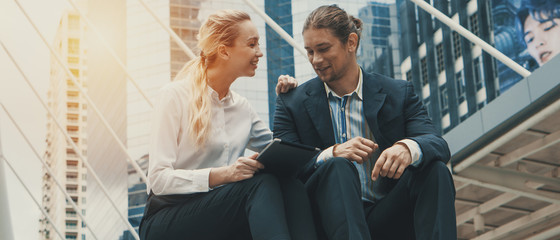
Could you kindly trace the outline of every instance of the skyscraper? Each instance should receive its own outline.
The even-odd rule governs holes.
[[[394,78],[401,79],[400,64],[400,48],[398,40],[399,32],[396,5],[393,1],[393,3],[370,1],[364,7],[360,8],[357,17],[363,21],[358,57],[358,63],[363,67],[366,72],[374,72]]]
[[[276,103],[276,94],[275,89],[278,77],[281,75],[286,75],[295,76],[294,57],[294,49],[269,26],[267,24],[266,29],[266,47],[267,64],[268,74],[267,72],[268,105],[270,124],[271,129],[272,127],[272,120],[274,116],[274,112]],[[271,0],[269,1],[265,1],[265,8],[266,14],[270,16],[284,31],[293,36],[292,27],[293,20],[292,17],[292,0]]]
[[[494,99],[498,95],[495,61],[480,48],[436,20],[432,16],[409,1],[398,0],[397,4],[399,11],[399,23],[401,31],[400,40],[402,60],[400,66],[405,79],[412,82],[416,92],[422,99],[435,125],[442,133],[446,133]],[[488,1],[475,0],[467,1],[453,1],[435,0],[431,2],[434,7],[446,14],[486,42],[492,43],[490,29],[490,10]]]
[[[114,208],[93,178],[87,176],[90,174],[74,150],[54,123],[54,119],[49,116],[47,122],[47,149],[44,157],[55,175],[50,177],[45,171],[43,178],[43,206],[51,216],[54,225],[64,233],[66,239],[86,239],[89,234],[86,230],[86,225],[71,206],[54,183],[53,177],[62,183],[98,238],[105,239],[116,239],[125,227]],[[126,155],[102,123],[102,119],[93,112],[84,95],[67,75],[63,67],[53,60],[51,66],[51,73],[48,100],[49,106],[79,149],[79,153],[85,157],[105,187],[120,213],[126,216]],[[54,44],[57,53],[63,60],[79,83],[83,87],[104,118],[122,142],[126,145],[126,115],[122,114],[126,109],[125,75],[105,47],[93,32],[88,30],[84,20],[77,11],[66,11],[60,21]],[[124,1],[78,1],[78,6],[121,59],[124,59],[125,24]],[[44,217],[40,219],[40,231],[42,239],[52,239],[54,234],[51,224]]]
[[[54,183],[53,177],[59,180],[81,211],[85,213],[87,205],[85,201],[87,184],[86,180],[87,170],[76,153],[56,126],[53,117],[47,116],[47,135],[46,139],[47,145],[44,157],[55,176],[49,176],[44,169],[42,192],[43,190],[42,204],[44,208],[54,222],[50,223],[44,215],[40,220],[40,233],[41,239],[53,239],[54,233],[52,224],[61,230],[67,239],[77,239],[86,234],[82,226],[82,221]],[[61,123],[84,156],[87,150],[87,105],[84,98],[59,64],[52,60],[50,82],[48,93],[48,104],[57,119]],[[84,43],[85,29],[77,12],[66,11],[60,21],[54,43],[57,52],[66,62],[82,87],[87,88],[86,57],[87,48]]]
[[[144,213],[145,208],[148,195],[146,191],[146,184],[136,173],[135,169],[129,164],[128,171],[128,219],[131,224],[138,233],[139,229],[139,226]],[[148,168],[148,155],[146,154],[136,161],[141,169],[146,172]],[[133,240],[134,238],[131,233],[127,229],[123,234],[122,240]]]

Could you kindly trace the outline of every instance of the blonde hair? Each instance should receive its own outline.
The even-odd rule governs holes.
[[[187,84],[190,91],[188,97],[189,106],[187,110],[188,118],[189,133],[195,142],[197,146],[204,146],[210,132],[210,127],[212,100],[209,93],[208,88],[207,67],[216,60],[218,49],[220,45],[233,46],[235,39],[239,36],[238,24],[246,20],[250,20],[250,16],[244,12],[236,10],[221,10],[211,15],[210,15],[200,28],[197,36],[198,40],[197,46],[201,50],[200,55],[186,63],[178,73],[175,79],[187,79]]]

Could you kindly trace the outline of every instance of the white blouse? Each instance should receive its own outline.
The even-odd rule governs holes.
[[[157,195],[182,194],[209,191],[209,174],[211,168],[220,167],[230,165],[243,155],[246,148],[257,152],[263,149],[272,139],[272,132],[259,117],[246,98],[230,90],[226,96],[220,100],[217,93],[212,88],[208,87],[212,100],[211,132],[203,148],[198,148],[188,133],[187,116],[188,101],[187,103],[188,90],[185,80],[168,83],[160,90],[157,102],[153,114],[149,153],[148,190]]]

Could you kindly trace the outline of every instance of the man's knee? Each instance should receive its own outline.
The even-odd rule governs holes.
[[[351,172],[357,174],[359,174],[358,173],[356,168],[352,162],[344,158],[340,157],[335,157],[337,158],[330,159],[324,162],[319,166],[317,170],[325,172],[331,172],[335,171],[340,172]]]
[[[248,179],[249,182],[251,182],[256,185],[263,185],[267,187],[272,186],[279,186],[278,180],[277,177],[271,174],[267,173],[263,173],[261,174],[257,174],[252,177],[253,178]]]
[[[454,185],[450,170],[443,162],[439,161],[435,161],[424,167],[421,171],[417,173],[419,178],[417,178],[418,182],[422,182],[431,186],[437,186],[446,188],[448,187],[452,188],[454,194]]]
[[[310,189],[314,190],[318,188],[331,188],[332,184],[342,184],[346,186],[350,186],[354,185],[359,186],[360,182],[358,172],[356,168],[353,163],[344,158],[334,158],[326,161],[320,164],[305,185],[308,190]]]
[[[439,161],[435,161],[429,165],[427,170],[429,175],[434,175],[435,177],[442,178],[450,180],[452,180],[451,175],[451,173],[448,167],[443,162]]]

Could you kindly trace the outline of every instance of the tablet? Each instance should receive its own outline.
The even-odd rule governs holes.
[[[279,175],[296,175],[298,171],[302,169],[306,163],[312,159],[316,154],[320,152],[320,149],[305,145],[283,141],[280,139],[275,139],[265,147],[258,155],[257,160],[263,164],[266,167],[260,171],[267,172]]]

